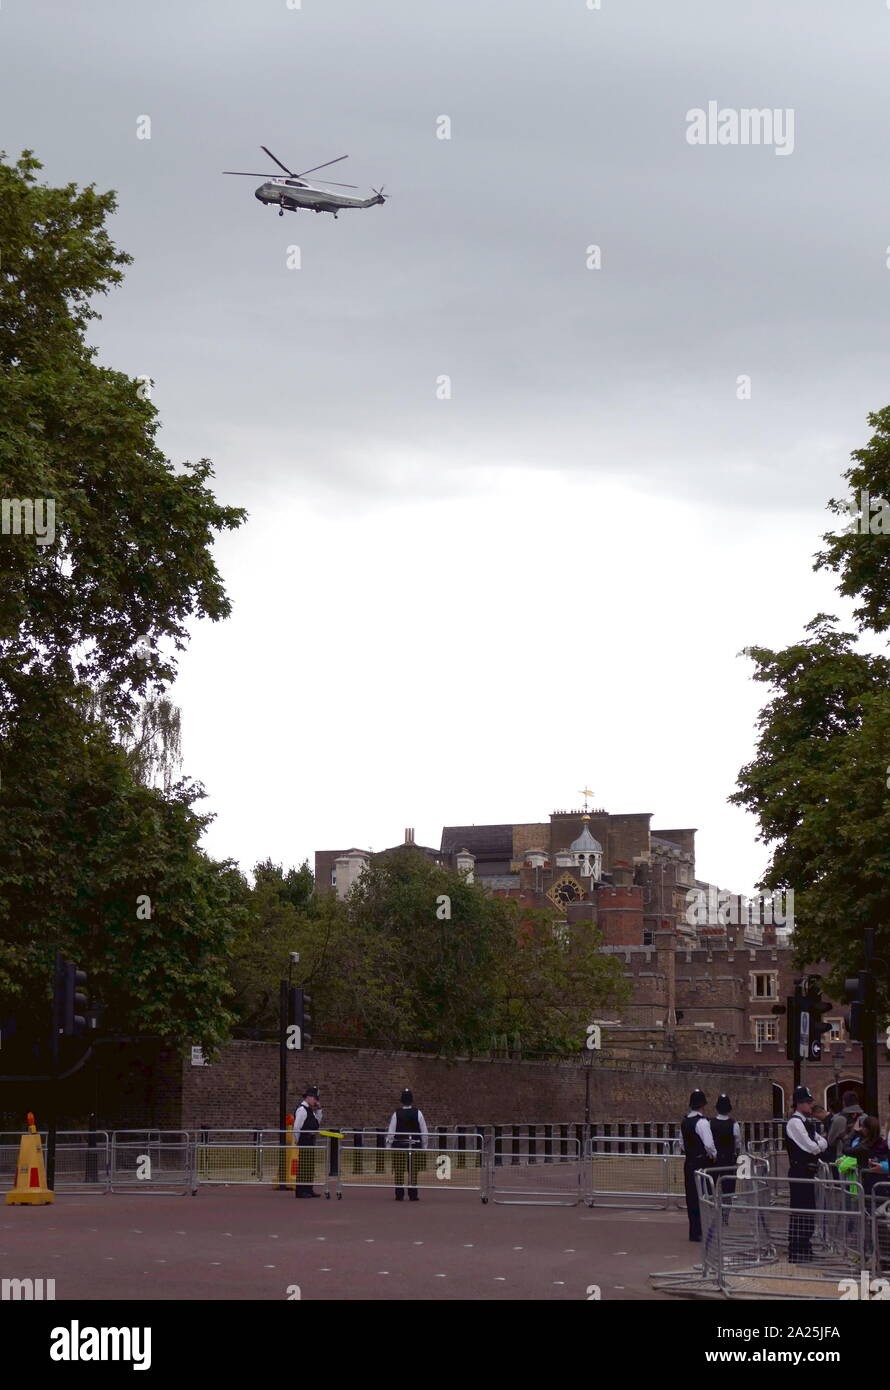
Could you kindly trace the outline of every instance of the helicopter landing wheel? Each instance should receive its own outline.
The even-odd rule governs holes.
[[[284,213],[284,209],[283,207],[279,207],[279,217],[283,217]]]

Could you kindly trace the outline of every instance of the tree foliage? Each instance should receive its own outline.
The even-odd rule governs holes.
[[[256,865],[254,871],[255,883],[252,891],[245,886],[245,915],[232,949],[230,973],[233,990],[232,1008],[239,1033],[258,1036],[278,1027],[278,980],[289,974],[289,954],[300,947],[303,920],[314,890],[314,880],[307,862],[298,870],[290,869],[285,873],[282,867],[267,860]]]
[[[230,607],[210,551],[214,532],[239,526],[245,512],[219,504],[205,485],[213,470],[207,459],[174,468],[157,447],[158,414],[136,380],[97,364],[84,336],[95,297],[118,283],[129,257],[114,250],[103,224],[115,207],[114,195],[70,186],[53,189],[37,183],[38,161],[26,151],[15,165],[0,162],[0,497],[53,500],[55,511],[54,543],[39,547],[33,535],[4,535],[0,547],[0,728],[27,699],[29,679],[39,674],[101,687],[104,699],[125,714],[150,682],[169,683],[176,671],[172,651],[184,649],[189,618],[225,618]]]
[[[185,782],[171,795],[141,784],[107,726],[79,708],[52,682],[39,679],[30,701],[31,718],[17,720],[3,746],[0,836],[0,994],[4,1012],[30,1021],[45,1034],[54,952],[59,948],[89,972],[91,994],[106,1006],[103,1028],[110,1033],[151,1034],[174,1044],[202,1043],[211,1049],[225,1038],[230,1023],[228,955],[245,907],[243,881],[233,865],[211,861],[198,846],[208,819],[193,809],[201,790]]]
[[[526,1050],[578,1050],[593,1010],[626,999],[628,990],[618,961],[600,952],[601,936],[590,927],[578,927],[564,940],[555,931],[548,913],[521,910],[517,903],[491,896],[482,885],[434,864],[417,851],[405,850],[375,858],[342,902],[332,893],[318,893],[294,915],[269,876],[258,876],[253,895],[257,913],[245,929],[239,959],[249,956],[257,973],[252,985],[253,997],[264,1002],[271,1021],[275,982],[290,948],[301,953],[294,979],[311,990],[315,1004],[316,1038],[445,1053],[488,1050],[491,1034],[519,1034]],[[263,955],[273,941],[275,969],[266,966],[264,995],[259,986]]]
[[[745,652],[755,663],[754,678],[772,688],[772,697],[760,714],[756,756],[739,774],[738,791],[729,799],[757,814],[761,840],[772,848],[762,887],[794,890],[796,958],[801,966],[821,961],[830,962],[829,986],[838,992],[844,978],[863,966],[863,929],[875,928],[878,955],[888,964],[879,978],[885,1005],[890,1010],[890,674],[887,656],[862,649],[855,634],[840,630],[836,616],[820,614],[807,625],[805,638],[779,651],[753,646]],[[826,548],[816,558],[816,568],[831,568],[841,576],[840,592],[861,602],[854,612],[862,629],[881,634],[890,626],[890,536],[852,533],[825,536]],[[890,407],[868,417],[876,432],[866,448],[853,453],[855,464],[845,475],[857,493],[863,488],[876,497],[890,497]],[[829,509],[840,514],[844,504],[832,498]]]
[[[27,151],[12,165],[0,154],[0,498],[54,506],[54,524],[43,545],[27,528],[0,535],[0,1003],[4,1012],[37,1019],[48,995],[53,952],[60,947],[86,968],[106,1007],[105,1026],[114,1031],[151,1033],[170,1042],[216,1045],[230,1023],[227,955],[246,903],[246,886],[230,864],[212,862],[198,847],[207,818],[193,809],[201,787],[172,781],[178,769],[178,713],[164,693],[194,617],[224,618],[230,607],[211,553],[215,532],[240,526],[244,511],[219,504],[206,484],[213,471],[207,460],[175,466],[157,448],[158,417],[139,382],[99,364],[85,337],[97,297],[117,285],[130,258],[111,245],[104,223],[115,207],[114,195],[74,185],[54,189],[38,182],[39,162]],[[138,899],[150,900],[150,914],[139,916]],[[158,776],[165,790],[146,785]]]
[[[880,531],[874,533],[867,527],[865,533],[850,524],[849,501],[857,508],[862,494],[867,493],[872,498],[890,502],[890,405],[877,412],[869,414],[868,422],[875,432],[865,447],[852,452],[853,464],[844,474],[853,495],[849,500],[831,498],[827,508],[836,515],[844,517],[848,524],[837,532],[824,534],[825,549],[816,556],[816,567],[830,570],[840,575],[839,592],[846,597],[860,599],[853,613],[862,628],[883,634],[890,625],[890,536]]]

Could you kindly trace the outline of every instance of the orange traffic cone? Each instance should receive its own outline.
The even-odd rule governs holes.
[[[54,1192],[48,1189],[41,1140],[36,1128],[35,1116],[30,1111],[27,1116],[28,1132],[22,1136],[17,1165],[15,1187],[6,1194],[6,1205],[42,1205],[54,1202]]]

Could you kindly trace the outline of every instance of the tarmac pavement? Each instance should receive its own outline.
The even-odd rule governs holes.
[[[55,1278],[55,1300],[462,1300],[589,1300],[595,1285],[602,1301],[672,1300],[648,1287],[649,1272],[686,1268],[696,1260],[701,1247],[689,1243],[685,1211],[627,1211],[598,1207],[485,1205],[470,1192],[422,1193],[420,1202],[396,1202],[389,1190],[348,1189],[342,1199],[295,1200],[291,1192],[249,1187],[203,1187],[195,1197],[159,1194],[59,1195],[51,1207],[0,1207],[0,1278]]]

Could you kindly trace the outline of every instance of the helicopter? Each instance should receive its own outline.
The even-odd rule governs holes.
[[[239,171],[223,171],[224,174],[262,178],[266,181],[255,191],[255,197],[263,203],[278,207],[280,217],[287,211],[312,210],[316,212],[331,212],[335,219],[343,208],[363,208],[384,203],[389,195],[384,195],[383,188],[371,190],[375,196],[364,199],[327,191],[305,181],[305,176],[346,159],[345,155],[298,173],[291,171],[266,146],[260,146],[263,151],[288,177]],[[325,180],[318,181],[334,188],[356,188],[353,184],[340,184]]]

